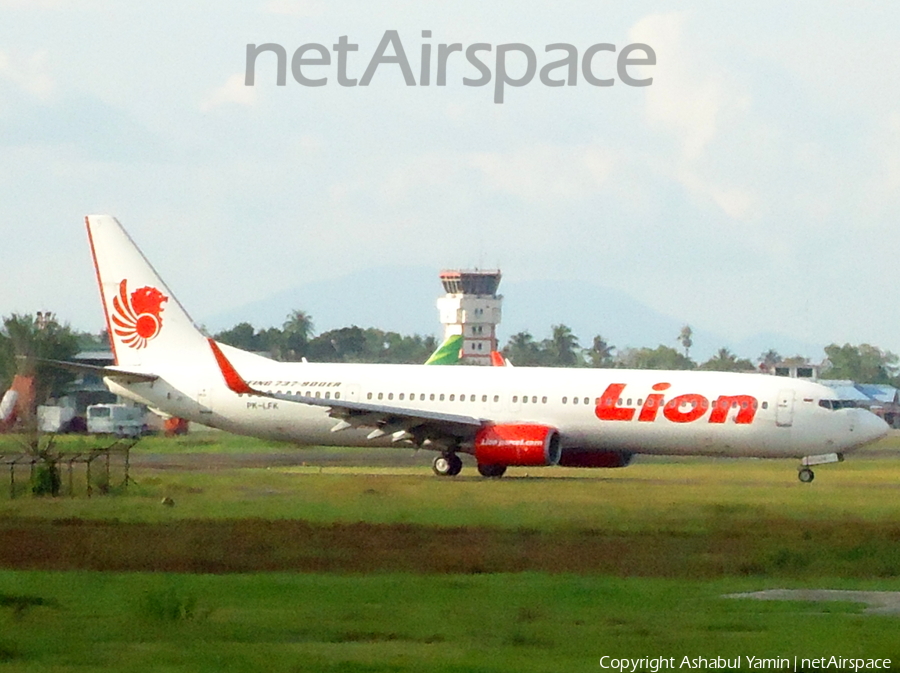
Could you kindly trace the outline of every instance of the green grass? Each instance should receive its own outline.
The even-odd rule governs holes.
[[[459,576],[276,574],[208,576],[141,574],[0,572],[0,592],[41,596],[47,602],[17,614],[0,607],[0,671],[272,671],[597,671],[600,657],[682,656],[817,656],[830,655],[900,659],[896,617],[862,616],[860,606],[840,603],[761,602],[721,598],[724,593],[760,588],[760,583],[747,580],[708,582],[531,574]],[[873,583],[840,583],[841,588],[871,588]],[[174,610],[148,609],[154,602],[179,608]]]
[[[133,450],[140,453],[168,454],[187,453],[270,453],[280,451],[295,451],[297,447],[287,443],[240,436],[213,430],[200,430],[186,435],[171,437],[160,435],[142,437]],[[45,435],[39,437],[42,444],[52,441],[57,450],[65,452],[78,452],[111,445],[115,442],[115,437],[102,435]],[[21,451],[26,442],[25,436],[14,434],[0,435],[0,455]]]
[[[317,466],[240,468],[232,464],[217,465],[211,453],[209,465],[200,464],[189,470],[170,469],[163,464],[132,468],[134,483],[125,495],[113,498],[9,499],[8,490],[0,485],[0,515],[64,518],[115,518],[125,521],[168,521],[179,518],[292,518],[318,522],[357,521],[448,526],[483,525],[516,528],[612,528],[629,531],[668,528],[695,530],[727,522],[738,525],[772,516],[799,522],[836,520],[896,521],[900,510],[900,459],[867,457],[818,468],[816,481],[810,485],[798,483],[793,461],[687,459],[673,460],[640,460],[628,468],[616,470],[576,470],[561,468],[510,468],[508,476],[498,480],[482,480],[469,465],[461,478],[442,479],[432,476],[428,467],[415,462],[408,451],[397,450],[399,465],[392,467]],[[163,496],[172,498],[176,505],[169,509],[158,505]]]
[[[863,616],[861,606],[839,603],[761,602],[720,598],[725,593],[776,588],[900,590],[900,432],[840,465],[821,466],[812,485],[797,482],[794,461],[645,458],[622,470],[512,469],[502,480],[483,480],[468,463],[462,478],[440,479],[431,475],[425,451],[305,449],[211,432],[174,439],[147,438],[137,446],[129,490],[109,496],[11,499],[0,485],[0,559],[24,554],[14,531],[23,526],[53,548],[65,537],[72,542],[70,567],[88,567],[90,559],[152,558],[208,551],[215,558],[261,565],[271,559],[304,568],[289,554],[341,572],[199,574],[0,570],[0,673],[24,671],[454,671],[598,671],[600,656],[805,656],[886,657],[900,663],[899,616]],[[296,451],[308,465],[248,468],[240,461]],[[510,567],[558,570],[572,562],[580,572],[493,572]],[[86,450],[90,438],[64,438],[64,450]],[[275,537],[291,533],[291,526],[311,526],[309,539]],[[575,564],[576,554],[597,554],[597,566]],[[171,468],[189,453],[192,469]],[[259,528],[261,538],[238,533]],[[0,455],[11,445],[0,437]]]

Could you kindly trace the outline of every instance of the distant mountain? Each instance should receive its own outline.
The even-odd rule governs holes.
[[[212,333],[229,328],[240,322],[248,322],[258,327],[280,326],[292,310],[299,309],[311,314],[317,333],[345,326],[375,327],[405,334],[442,334],[435,301],[443,292],[436,269],[427,267],[383,267],[356,272],[337,279],[312,282],[219,314],[208,316],[202,321]],[[499,287],[504,296],[503,317],[499,330],[502,344],[513,334],[527,329],[538,340],[549,336],[551,325],[563,323],[570,327],[585,347],[589,345],[598,333],[620,350],[627,347],[655,347],[660,344],[680,348],[677,338],[684,321],[660,313],[618,290],[585,281],[518,281],[504,280]],[[801,354],[820,359],[823,355],[821,345],[805,343],[779,334],[760,334],[735,343],[697,325],[692,325],[694,330],[692,358],[701,363],[723,346],[754,361],[759,354],[771,348],[786,356]]]
[[[206,318],[203,323],[211,333],[231,327],[240,322],[248,322],[257,327],[281,326],[291,310],[301,310],[311,315],[317,333],[348,326],[372,327],[407,334],[439,334],[441,330],[436,307],[436,299],[443,292],[436,270],[425,267],[387,267],[361,271],[336,279],[317,281],[279,292],[268,297]]]

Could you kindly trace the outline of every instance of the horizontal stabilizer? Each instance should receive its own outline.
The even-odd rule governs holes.
[[[103,366],[39,358],[27,358],[31,361],[43,363],[76,373],[94,375],[103,378],[112,378],[117,381],[125,383],[150,382],[159,379],[157,375],[125,369],[113,366]]]

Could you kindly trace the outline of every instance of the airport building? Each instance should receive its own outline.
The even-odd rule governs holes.
[[[466,364],[491,365],[491,352],[497,350],[496,326],[501,322],[502,295],[497,293],[501,277],[500,270],[444,270],[439,275],[446,294],[438,299],[437,305],[444,330],[444,340],[459,334],[464,338],[459,360]]]

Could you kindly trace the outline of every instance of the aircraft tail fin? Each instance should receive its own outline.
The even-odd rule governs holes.
[[[181,363],[191,363],[200,353],[209,350],[204,336],[137,246],[116,219],[108,215],[88,215],[85,219],[109,334],[117,365],[142,371],[159,373],[163,367],[170,368]]]
[[[458,335],[450,335],[434,352],[427,360],[424,364],[429,365],[446,365],[455,364],[459,361],[461,349],[463,345],[463,336]]]

